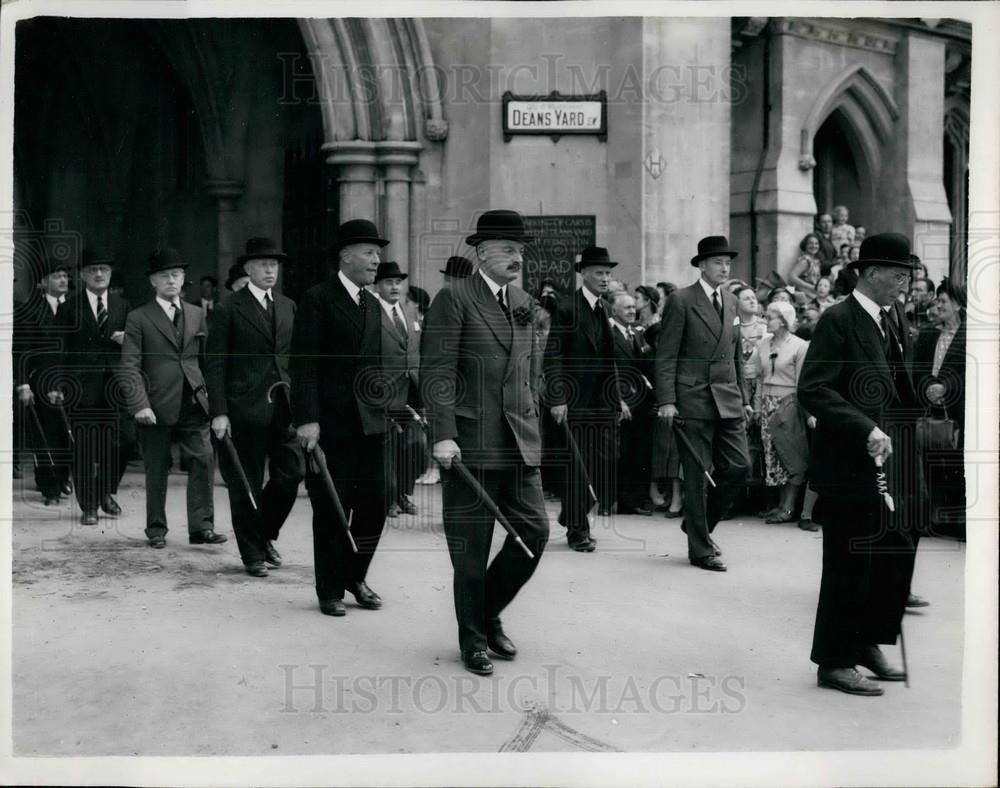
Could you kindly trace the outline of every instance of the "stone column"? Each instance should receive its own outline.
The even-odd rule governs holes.
[[[427,273],[424,269],[424,257],[422,248],[425,236],[429,229],[427,225],[427,206],[426,202],[427,178],[421,170],[417,168],[412,175],[410,194],[410,235],[409,244],[410,256],[409,281],[426,289]]]
[[[376,143],[359,140],[328,142],[321,146],[327,157],[326,162],[332,166],[339,185],[339,222],[343,222],[352,219],[368,219],[377,222],[376,189]]]
[[[235,261],[238,252],[237,241],[235,240],[237,203],[244,192],[244,185],[241,181],[222,179],[214,179],[206,182],[206,188],[209,195],[216,199],[217,207],[217,248],[216,271],[220,283],[225,281],[230,267]]]
[[[378,142],[377,161],[382,170],[385,187],[385,208],[380,229],[391,242],[386,251],[386,259],[397,261],[403,271],[408,271],[410,264],[410,193],[411,171],[418,161],[418,153],[423,148],[419,142],[405,141]]]

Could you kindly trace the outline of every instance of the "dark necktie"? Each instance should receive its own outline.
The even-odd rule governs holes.
[[[504,292],[502,288],[497,292],[498,303],[500,307],[503,312],[506,319],[510,322],[510,312],[508,307],[504,299]]]
[[[104,304],[102,295],[97,295],[97,312],[96,316],[99,333],[103,336],[105,335],[108,318],[107,310]]]
[[[400,316],[397,305],[392,307],[392,319],[395,326],[401,337],[405,339],[407,337],[407,333],[405,323]]]
[[[358,305],[359,309],[363,314],[366,310],[365,295],[365,291],[363,290],[359,290],[358,297]]]
[[[270,294],[267,292],[265,292],[263,302],[263,306],[265,313],[270,313],[271,309],[271,304],[272,300]]]
[[[172,321],[176,340],[179,346],[181,344],[183,337],[183,330],[181,326],[182,318],[182,314],[181,309],[177,303],[172,303],[171,305],[173,309]]]
[[[719,298],[718,291],[713,291],[712,300],[713,306],[718,316],[721,324],[723,320],[723,310],[721,302]]]

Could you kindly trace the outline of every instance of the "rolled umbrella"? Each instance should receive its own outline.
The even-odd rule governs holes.
[[[227,434],[221,441],[227,452],[231,462],[234,467],[255,511],[259,510],[256,502],[248,479],[239,458],[237,451],[230,435]]]
[[[55,405],[58,411],[65,430],[68,437],[69,444],[71,447],[75,446],[75,441],[69,419],[64,406],[61,401]]]
[[[679,419],[675,417],[673,421],[673,427],[679,441],[684,447],[687,452],[693,457],[712,487],[717,486],[709,471],[695,451],[689,439],[683,431]]]
[[[451,464],[452,469],[456,471],[461,479],[470,487],[508,534],[525,553],[529,558],[534,559],[534,554],[517,533],[506,517],[492,500],[468,468],[458,458],[453,458]],[[411,416],[428,438],[423,444],[425,452],[429,458],[434,459],[429,443],[428,427],[426,421],[412,407],[406,406]]]
[[[562,424],[569,447],[574,458],[574,464],[579,475],[585,481],[587,488],[592,500],[591,509],[600,501],[588,475],[586,469],[581,453],[570,428],[567,417],[563,419]]]
[[[33,423],[37,432],[41,446],[48,459],[48,462],[51,467],[55,467],[54,461],[46,440],[44,431],[35,406],[33,402],[28,402],[27,407],[31,415]]]
[[[335,513],[345,533],[353,553],[357,553],[358,549],[350,530],[350,523],[347,517],[338,493],[329,471],[325,455],[318,443],[311,452],[312,459],[323,481],[334,508]]]
[[[879,455],[874,458],[874,463],[876,467],[876,487],[884,502],[887,508],[891,513],[895,513],[895,506],[893,498],[889,491],[886,474],[883,469],[884,459]],[[900,643],[901,659],[903,664],[904,684],[909,689],[909,678],[905,645],[902,622],[901,620],[899,633]]]

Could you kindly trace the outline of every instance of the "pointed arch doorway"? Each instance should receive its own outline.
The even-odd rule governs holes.
[[[872,172],[858,138],[847,119],[838,109],[827,117],[818,130],[813,141],[813,148],[816,164],[813,174],[813,190],[818,213],[830,213],[835,205],[844,205],[849,208],[851,224],[869,225],[873,212]]]

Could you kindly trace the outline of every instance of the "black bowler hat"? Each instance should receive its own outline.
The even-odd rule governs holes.
[[[390,278],[407,279],[408,275],[400,270],[398,263],[394,261],[382,262],[378,265],[374,281],[376,283],[381,280]]]
[[[246,241],[245,248],[245,254],[241,255],[237,258],[237,262],[241,264],[253,259],[272,259],[284,262],[288,257],[272,239],[261,237],[254,237]]]
[[[910,250],[910,243],[907,237],[898,233],[884,233],[868,237],[862,242],[859,253],[859,259],[848,263],[848,267],[864,268],[870,265],[891,266],[906,268],[912,270],[917,267]]]
[[[229,290],[233,290],[234,283],[240,278],[248,276],[241,262],[237,262],[230,267],[227,273],[227,278],[224,286]]]
[[[577,272],[582,271],[585,267],[598,265],[613,268],[619,264],[611,260],[607,249],[602,247],[589,247],[580,252],[580,260],[575,263],[575,268]]]
[[[517,211],[507,210],[491,210],[483,213],[477,221],[477,231],[466,238],[466,243],[473,247],[487,240],[513,240],[529,245],[534,239],[526,234],[523,218]]]
[[[164,270],[179,268],[185,269],[189,266],[177,250],[168,247],[153,252],[150,256],[146,274],[149,275]]]
[[[46,276],[54,274],[60,271],[70,274],[73,269],[73,265],[69,262],[65,260],[49,258],[46,258],[44,262],[43,275]]]
[[[81,251],[80,269],[93,265],[101,265],[114,266],[114,259],[112,255],[104,250],[92,247],[86,247]]]
[[[360,219],[353,219],[341,224],[335,232],[334,239],[330,249],[331,256],[335,256],[342,248],[354,244],[374,244],[384,248],[391,242],[380,237],[377,229],[374,223],[368,220]]]
[[[724,236],[709,236],[699,240],[697,248],[698,252],[691,260],[691,266],[698,266],[701,261],[709,257],[725,255],[731,259],[738,256],[738,252],[730,247],[728,239]]]
[[[474,265],[468,258],[461,256],[453,256],[448,258],[445,268],[439,272],[447,276],[458,278],[466,278],[472,275],[474,269]]]

